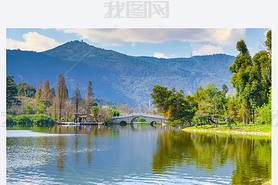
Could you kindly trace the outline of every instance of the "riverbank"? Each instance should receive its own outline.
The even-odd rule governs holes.
[[[252,124],[244,125],[246,124],[240,123],[236,125],[238,126],[232,125],[231,128],[228,128],[226,124],[219,124],[215,129],[213,125],[200,125],[196,127],[195,125],[193,126],[186,127],[182,130],[184,131],[189,132],[203,132],[210,133],[225,134],[244,135],[264,136],[268,136],[271,137],[271,125]]]

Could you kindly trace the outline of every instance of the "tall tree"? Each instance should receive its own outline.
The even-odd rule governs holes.
[[[218,91],[214,84],[210,84],[205,87],[205,89],[201,88],[198,89],[194,94],[195,99],[198,104],[198,110],[195,115],[194,119],[197,121],[202,122],[213,122],[217,127],[218,120],[223,119],[223,115],[224,115],[227,109],[227,98],[224,96],[223,91]]]
[[[162,110],[162,111],[165,115],[169,109],[169,108],[171,104],[172,99],[173,101],[173,94],[175,93],[175,89],[170,90],[169,91],[167,87],[164,87],[159,85],[155,85],[152,90],[151,97],[153,99],[152,104],[154,104],[158,109]]]
[[[66,101],[68,97],[68,92],[65,82],[65,78],[63,74],[60,74],[58,78],[57,94],[55,100],[55,104],[56,102],[59,113],[59,120],[61,120],[62,114],[62,110],[64,107]]]
[[[237,46],[236,47],[237,49],[240,53],[236,56],[235,60],[229,68],[229,69],[233,74],[231,79],[231,83],[234,88],[236,88],[237,93],[236,94],[243,103],[241,109],[243,120],[245,124],[249,124],[249,113],[246,112],[250,111],[250,94],[252,86],[250,83],[250,72],[252,69],[251,57],[244,41],[242,40],[237,42]]]
[[[255,69],[260,76],[261,87],[264,91],[264,96],[262,100],[258,106],[260,106],[264,103],[267,103],[268,101],[267,94],[268,96],[269,92],[272,83],[271,76],[271,56],[272,58],[271,50],[272,52],[271,45],[271,30],[270,30],[267,32],[265,44],[267,47],[267,51],[265,50],[259,52],[254,55],[252,59],[254,66],[256,66],[256,69]]]
[[[265,44],[266,45],[268,50],[271,55],[272,51],[272,30],[269,30],[266,35],[266,39]]]
[[[48,95],[48,99],[51,105],[55,104],[54,103],[55,97],[55,89],[53,88],[51,88],[49,94]]]
[[[177,93],[175,89],[169,90],[165,87],[157,85],[153,87],[153,93],[151,93],[151,94],[153,101],[152,101],[155,106],[161,110],[164,115],[169,117],[169,119],[174,125],[180,123],[188,122],[190,123],[197,109],[197,104],[194,100],[194,98],[188,95],[189,96],[184,97],[183,93],[180,89]]]
[[[92,89],[92,82],[90,81],[89,80],[85,96],[85,109],[88,114],[92,113],[91,112],[91,109],[94,104],[93,94]]]
[[[18,93],[16,84],[14,80],[14,77],[12,76],[7,76],[6,79],[6,107],[9,108],[14,104],[20,103],[19,102],[17,98],[16,99],[17,93]]]
[[[35,95],[35,99],[38,103],[41,99],[42,91],[41,84],[42,83],[38,83],[38,88]]]
[[[81,96],[80,91],[78,87],[78,82],[76,85],[76,89],[74,95],[73,100],[75,107],[75,113],[79,113],[78,112],[79,105],[81,101]]]
[[[44,82],[43,85],[41,95],[40,101],[46,105],[46,107],[49,107],[50,105],[49,95],[50,91],[49,81],[48,80]]]
[[[237,101],[235,97],[233,97],[228,103],[228,116],[233,119],[234,123],[238,118],[238,105]]]
[[[252,110],[251,109],[253,123],[254,123],[255,115],[255,110],[258,106],[259,107],[265,103],[268,103],[268,99],[267,94],[268,96],[271,86],[271,30],[267,32],[266,38],[267,36],[265,43],[267,47],[267,51],[265,50],[261,51],[257,53],[253,56],[252,61],[253,61],[251,70],[249,72],[249,78],[250,88],[249,92],[250,96],[250,103]]]

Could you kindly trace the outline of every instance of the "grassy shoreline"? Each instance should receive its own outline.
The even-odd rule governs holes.
[[[234,125],[230,128],[225,124],[219,124],[215,129],[213,125],[200,125],[196,127],[194,124],[194,126],[190,126],[183,128],[183,131],[190,132],[202,132],[209,133],[224,134],[243,135],[263,136],[267,136],[271,137],[271,125],[252,124],[246,125],[242,123],[238,123],[240,124]]]

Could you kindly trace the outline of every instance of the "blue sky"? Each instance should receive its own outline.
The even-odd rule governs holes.
[[[193,29],[189,28],[185,29],[167,29],[163,28],[151,29],[77,29],[21,29],[11,28],[7,30],[7,49],[16,49],[37,51],[38,52],[50,49],[72,40],[82,40],[92,45],[106,49],[110,49],[133,56],[153,56],[161,58],[189,57],[192,55],[205,55],[219,53],[224,53],[230,55],[237,55],[236,42],[243,39],[246,43],[252,56],[257,52],[264,49],[263,43],[265,40],[265,33],[270,29],[264,28],[236,29],[217,29],[201,28]]]

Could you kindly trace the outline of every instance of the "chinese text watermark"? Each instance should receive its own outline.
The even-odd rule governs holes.
[[[156,16],[162,18],[169,18],[169,1],[124,1],[126,2],[118,1],[110,1],[104,3],[104,7],[108,9],[104,16],[106,18],[151,18]]]

